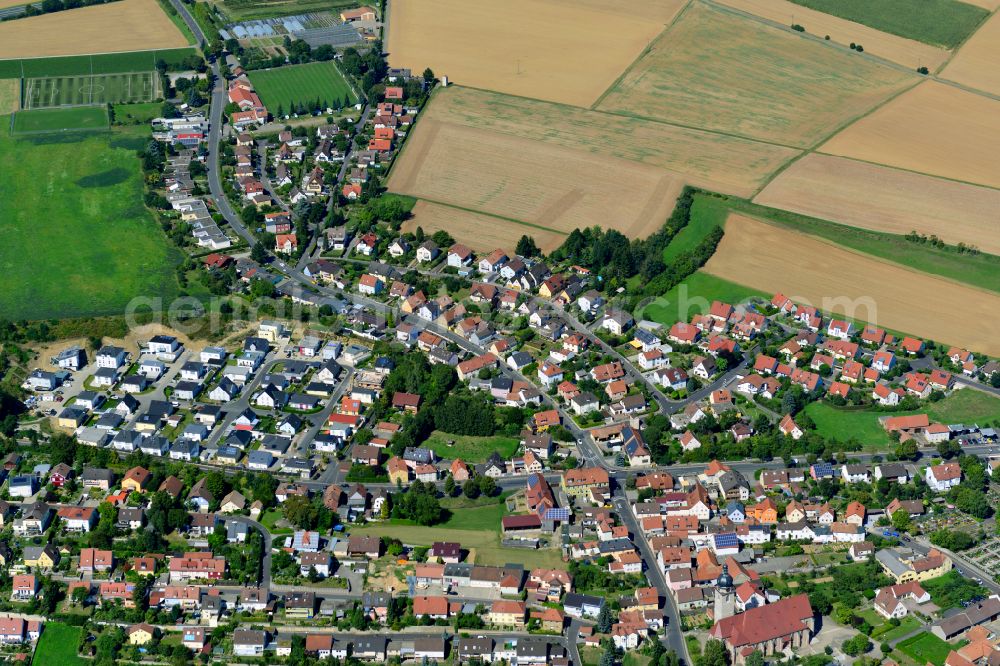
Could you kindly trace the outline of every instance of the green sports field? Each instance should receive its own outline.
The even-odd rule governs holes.
[[[109,122],[106,106],[83,106],[76,107],[33,109],[20,111],[15,114],[11,132],[16,135],[100,130],[108,128]]]
[[[91,134],[46,134],[23,139],[0,132],[0,240],[0,268],[6,280],[0,292],[0,313],[11,319],[39,319],[120,314],[135,296],[173,298],[179,291],[174,268],[181,258],[142,203],[142,178],[134,143],[144,144],[149,130],[145,127]],[[10,122],[4,115],[0,124]]]
[[[124,72],[139,72],[153,70],[158,60],[162,60],[172,65],[178,65],[187,57],[199,54],[193,46],[183,48],[90,55],[21,59],[0,60],[0,78],[23,78],[101,74]]]
[[[154,71],[107,74],[44,77],[24,79],[23,86],[22,108],[28,109],[75,105],[151,102],[162,95],[160,88],[160,76]]]
[[[333,62],[317,62],[250,72],[249,77],[260,98],[272,114],[290,113],[292,108],[299,104],[311,105],[318,99],[323,107],[341,107],[346,99],[349,104],[354,104],[357,100],[346,80]]]
[[[959,0],[790,0],[796,4],[863,24],[882,31],[930,44],[953,48],[962,43],[990,14],[987,10]]]

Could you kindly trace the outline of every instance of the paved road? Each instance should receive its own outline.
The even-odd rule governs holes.
[[[237,515],[226,516],[225,520],[247,525],[248,527],[257,531],[262,535],[264,556],[262,561],[261,578],[259,582],[260,587],[270,591],[271,587],[272,536],[266,528],[261,524],[248,517]]]
[[[617,513],[629,530],[644,562],[647,578],[657,589],[660,597],[664,598],[664,611],[668,621],[664,631],[663,641],[668,648],[673,650],[686,664],[692,664],[681,629],[679,614],[664,575],[658,564],[656,557],[644,536],[643,532],[620,485],[619,485],[612,500]]]

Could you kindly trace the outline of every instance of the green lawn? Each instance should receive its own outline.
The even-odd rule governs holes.
[[[138,296],[163,298],[165,303],[179,292],[174,269],[180,257],[144,206],[140,167],[134,151],[135,138],[127,132],[114,131],[98,135],[46,136],[19,139],[0,134],[0,267],[7,281],[0,292],[0,312],[9,319],[32,319],[121,314],[130,300]],[[0,116],[0,125],[9,120]]]
[[[676,260],[680,253],[693,250],[715,227],[720,226],[724,227],[729,211],[729,206],[726,200],[702,194],[695,194],[693,201],[689,223],[673,238],[664,250],[663,255],[664,262],[669,264]]]
[[[901,412],[879,412],[864,410],[839,409],[824,402],[815,402],[808,405],[804,411],[814,422],[819,433],[828,438],[837,441],[859,440],[868,450],[888,447],[891,441],[878,420],[880,416],[922,413],[927,413],[931,420],[946,423],[975,422],[981,425],[1000,419],[1000,399],[973,389],[962,389],[935,403],[926,403],[921,410]]]
[[[872,633],[872,639],[878,642],[891,642],[900,638],[918,629],[921,625],[919,620],[912,616],[908,615],[900,620],[900,626],[893,628],[887,624]]]
[[[559,548],[548,548],[535,550],[516,548],[507,548],[500,545],[499,519],[494,529],[455,529],[438,526],[427,527],[416,525],[382,524],[369,525],[351,528],[351,534],[364,534],[397,538],[406,544],[429,546],[436,541],[451,541],[460,543],[464,548],[474,551],[474,561],[479,564],[492,565],[503,565],[509,562],[524,562],[526,566],[565,569],[567,565],[562,559]]]
[[[121,124],[144,124],[161,115],[162,107],[162,103],[151,102],[147,103],[117,104],[113,105],[113,110],[115,122]]]
[[[942,666],[953,647],[945,641],[930,633],[925,631],[898,644],[896,648],[916,661],[921,664],[931,663],[935,666]]]
[[[691,275],[686,280],[644,307],[637,317],[655,321],[668,327],[678,321],[688,321],[696,314],[701,314],[708,310],[713,300],[718,300],[734,304],[744,301],[752,297],[763,297],[769,299],[772,295],[724,280],[703,272],[699,271]]]
[[[311,63],[250,72],[250,79],[261,99],[274,115],[290,114],[292,109],[296,104],[311,104],[319,99],[323,108],[349,106],[357,101],[350,87],[333,61]]]
[[[582,647],[579,651],[583,666],[599,666],[602,657],[604,653],[604,650],[598,647]]]
[[[60,666],[71,666],[82,665],[90,663],[78,656],[76,650],[80,640],[81,628],[71,626],[57,622],[45,622],[32,662],[36,666],[49,666],[58,664]]]
[[[444,528],[462,530],[473,530],[494,531],[500,528],[501,518],[506,514],[504,502],[499,501],[494,504],[470,508],[450,509],[451,514],[448,520],[439,526]]]
[[[989,15],[988,10],[955,0],[791,0],[796,4],[807,7],[875,28],[882,31],[930,44],[953,48],[963,42]]]
[[[13,133],[17,135],[44,133],[57,133],[79,131],[102,130],[107,128],[109,124],[106,106],[86,106],[84,107],[35,109],[18,111],[15,115],[13,125]]]
[[[519,446],[519,438],[497,436],[485,437],[456,435],[435,430],[428,439],[422,445],[434,451],[438,457],[448,459],[460,459],[467,463],[474,463],[485,462],[490,455],[496,450],[505,459],[511,458]],[[453,446],[448,444],[454,442]]]

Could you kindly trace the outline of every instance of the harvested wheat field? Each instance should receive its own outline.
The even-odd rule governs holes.
[[[837,134],[819,149],[823,152],[977,184],[1000,188],[1000,102],[935,81],[927,81]]]
[[[774,226],[746,216],[731,214],[727,221],[725,235],[717,250],[703,270],[718,277],[770,293],[781,292],[796,301],[811,304],[824,310],[949,344],[955,344],[992,355],[1000,354],[1000,337],[994,333],[1000,329],[1000,296],[878,260],[819,239]],[[976,312],[975,323],[957,315]]]
[[[864,47],[865,53],[892,61],[914,69],[922,65],[934,70],[946,61],[950,54],[948,50],[891,34],[848,20],[818,11],[784,0],[715,0],[720,4],[790,27],[793,23],[804,27],[807,33],[822,38],[829,36],[831,40],[840,44],[861,43]]]
[[[0,0],[0,9],[22,5],[26,4],[25,0]]]
[[[98,5],[0,23],[0,59],[22,58],[146,50],[188,46],[187,40],[154,0],[121,0],[110,4]]]
[[[543,252],[548,253],[560,246],[566,238],[566,234],[551,230],[538,228],[499,218],[423,201],[418,201],[412,211],[412,217],[404,223],[402,229],[403,233],[412,232],[419,226],[429,234],[438,230],[445,230],[458,242],[462,243],[477,251],[490,251],[499,247],[512,251],[518,239],[525,234],[532,237]]]
[[[983,8],[991,11],[995,10],[1000,7],[1000,0],[962,0],[969,4]]]
[[[593,0],[582,5],[564,0],[506,0],[502,2],[469,2],[465,0],[409,0],[391,3],[388,48],[390,65],[421,71],[427,67],[459,84],[587,107],[633,62],[683,4],[684,0],[660,0],[653,11],[634,16],[623,1],[617,0],[605,6]]]
[[[726,9],[698,3],[690,5],[652,47],[596,105],[601,110],[728,133],[790,146],[809,147],[847,121],[858,116],[917,80],[916,72],[910,74],[735,13]]]
[[[984,252],[1000,255],[1000,228],[997,217],[1000,206],[1000,191],[848,159],[811,153],[795,163],[777,177],[753,201],[757,203],[865,229],[896,234],[906,234],[913,231],[926,235],[936,235],[949,244],[963,243],[976,246]]]
[[[404,160],[395,166],[388,184],[390,190],[442,203],[509,218],[567,233],[578,227],[597,225],[613,226],[631,237],[645,237],[660,227],[671,211],[682,184],[679,179],[663,171],[647,165],[594,155],[578,150],[548,145],[520,137],[497,134],[458,125],[450,125],[425,117],[407,146]]]
[[[686,183],[741,196],[750,196],[782,165],[800,153],[796,150],[739,138],[624,117],[490,92],[454,86],[437,92],[432,102],[424,112],[424,120],[432,119],[446,125],[458,125],[479,131],[526,139],[545,145],[576,150],[587,154],[641,163],[681,176]],[[413,137],[419,139],[426,130],[420,122]],[[402,162],[407,163],[410,159],[408,148],[403,151]]]
[[[1000,95],[1000,41],[1000,14],[994,14],[961,48],[941,73],[941,77],[978,89]]]

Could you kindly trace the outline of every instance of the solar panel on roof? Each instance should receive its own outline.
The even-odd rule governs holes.
[[[718,534],[714,535],[714,541],[716,548],[725,548],[738,547],[739,544],[737,536],[733,533],[726,533],[722,534]]]

